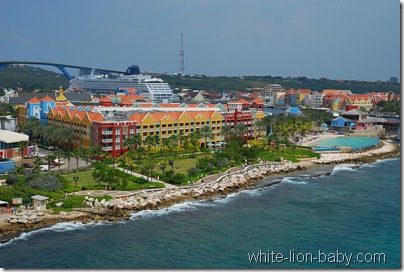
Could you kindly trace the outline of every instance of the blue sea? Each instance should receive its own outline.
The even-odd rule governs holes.
[[[267,177],[252,188],[210,201],[200,201],[177,204],[170,208],[157,211],[144,211],[133,214],[130,220],[118,223],[101,223],[91,224],[61,223],[48,228],[27,233],[0,246],[0,267],[7,268],[151,268],[329,268],[401,268],[400,251],[400,159],[389,159],[370,164],[326,166],[290,173],[286,176]],[[278,184],[269,186],[275,179],[283,180]]]

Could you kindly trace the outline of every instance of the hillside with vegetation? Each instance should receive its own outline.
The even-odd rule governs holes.
[[[355,93],[380,92],[388,92],[392,91],[396,94],[400,94],[400,84],[395,84],[380,81],[374,82],[346,80],[333,80],[324,78],[316,79],[310,79],[306,77],[297,77],[293,78],[289,77],[271,76],[255,76],[233,77],[217,76],[213,77],[203,76],[195,76],[163,75],[160,77],[167,82],[173,89],[182,89],[205,90],[209,92],[232,91],[245,91],[256,88],[263,88],[269,84],[279,84],[286,90],[291,88],[298,89],[308,89],[321,92],[325,89],[329,89],[350,90]],[[32,91],[36,89],[40,91],[48,91],[59,88],[61,85],[65,90],[69,85],[69,81],[63,74],[57,73],[40,68],[31,66],[10,66],[0,72],[0,87],[7,88],[23,88],[23,91]]]
[[[10,66],[0,72],[0,88],[12,88],[14,89],[21,88],[25,91],[34,91],[32,90],[46,91],[48,92],[52,90],[57,89],[61,86],[65,89],[69,87],[69,82],[67,78],[62,74],[57,73],[37,67],[29,66]]]
[[[262,88],[270,84],[277,84],[281,85],[283,89],[287,90],[291,88],[298,89],[308,89],[321,92],[326,89],[350,90],[354,93],[383,92],[388,92],[392,91],[396,94],[400,94],[400,84],[393,84],[388,82],[376,81],[378,82],[339,80],[333,80],[324,78],[318,79],[311,79],[304,77],[300,77],[292,78],[288,77],[256,76],[232,77],[213,77],[201,76],[197,77],[185,76],[173,76],[165,75],[161,77],[173,88],[206,90],[210,92],[219,91],[226,91],[230,90],[241,91],[245,91],[249,89]]]

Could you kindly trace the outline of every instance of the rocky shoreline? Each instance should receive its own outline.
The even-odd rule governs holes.
[[[283,174],[298,170],[302,170],[310,166],[315,166],[315,164],[335,164],[346,163],[353,164],[372,163],[379,159],[395,158],[400,156],[400,149],[397,145],[383,141],[379,146],[373,149],[361,152],[353,153],[326,153],[321,155],[320,159],[313,160],[304,164],[293,164],[289,162],[260,164],[248,166],[243,170],[237,171],[223,175],[216,180],[212,182],[172,189],[167,189],[155,190],[151,192],[141,191],[134,195],[125,198],[119,198],[108,201],[100,201],[92,199],[91,196],[86,197],[86,201],[89,208],[81,209],[75,209],[75,211],[67,213],[53,214],[31,211],[27,211],[10,217],[6,224],[0,225],[0,243],[4,243],[24,232],[47,227],[62,222],[80,222],[85,223],[106,221],[111,222],[130,219],[132,212],[150,209],[155,210],[172,206],[174,204],[190,201],[201,200],[211,200],[219,196],[224,196],[250,187],[265,177],[270,175]]]

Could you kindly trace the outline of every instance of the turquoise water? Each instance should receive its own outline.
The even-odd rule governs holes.
[[[376,137],[361,137],[341,136],[336,136],[338,137],[319,140],[315,142],[315,145],[319,147],[330,147],[328,148],[335,147],[351,147],[352,150],[364,148],[369,147],[376,145],[380,142],[380,139]]]
[[[358,167],[354,165],[320,166],[320,168],[290,173],[288,177],[279,177],[283,182],[273,186],[267,186],[274,178],[266,178],[255,187],[214,201],[201,201],[178,204],[171,208],[158,211],[144,211],[133,215],[131,219],[118,224],[108,223],[86,225],[70,223],[62,223],[49,228],[25,234],[19,238],[0,246],[0,267],[9,268],[200,268],[400,268],[400,159],[382,161]],[[275,256],[291,256],[295,259],[281,262],[271,262],[271,253]],[[352,256],[348,265],[347,259],[342,259],[343,255]],[[367,256],[368,263],[357,256]],[[313,257],[304,261],[303,256]],[[385,256],[379,262],[377,256]]]

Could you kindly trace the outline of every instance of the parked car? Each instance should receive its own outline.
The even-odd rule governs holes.
[[[34,153],[31,153],[27,156],[30,157],[42,157],[40,158],[47,156],[45,154],[37,152],[32,152]]]
[[[23,163],[23,167],[26,168],[33,168],[34,166],[32,164],[28,163]]]
[[[54,146],[50,146],[46,149],[51,150],[58,150],[59,148]]]
[[[60,159],[59,161],[59,159],[55,159],[54,162],[57,163],[58,166],[60,164],[61,165],[65,164],[64,160]]]

